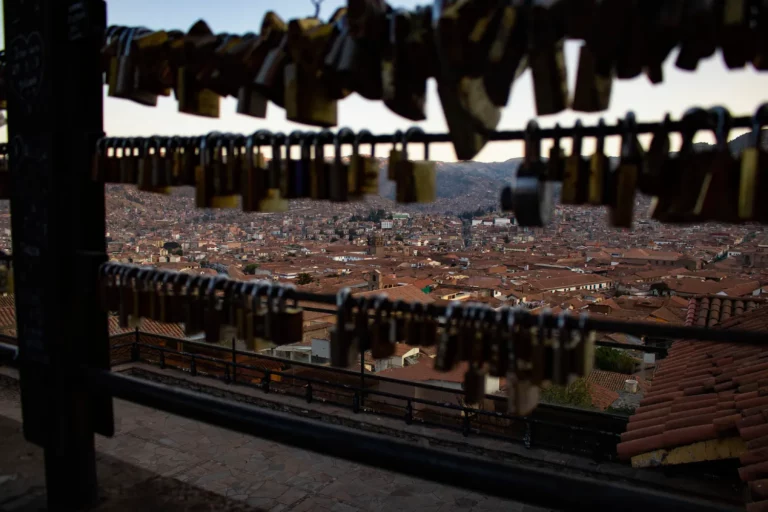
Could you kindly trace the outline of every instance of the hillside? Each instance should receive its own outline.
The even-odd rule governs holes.
[[[450,212],[456,214],[466,210],[497,205],[500,191],[503,185],[511,180],[521,160],[515,159],[497,163],[465,162],[453,163],[437,162],[437,201],[431,204],[421,205],[398,205],[395,201],[395,183],[387,179],[387,159],[380,158],[380,195],[367,197],[364,203],[343,205],[305,200],[292,201],[292,209],[348,211],[359,209],[366,211],[372,208],[379,209],[417,212],[443,213]],[[134,215],[157,213],[194,208],[194,191],[188,187],[176,189],[170,197],[141,192],[130,186],[110,185],[107,189],[106,199],[108,212],[130,212]],[[223,211],[208,213],[218,220],[230,214]]]

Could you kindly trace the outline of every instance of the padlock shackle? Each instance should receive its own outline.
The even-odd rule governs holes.
[[[728,141],[732,125],[732,117],[728,109],[722,106],[715,106],[708,109],[716,139],[716,145],[719,151],[728,151]]]
[[[278,304],[278,311],[283,312],[286,310],[286,302],[290,297],[296,302],[296,290],[295,286],[291,285],[281,285],[278,294],[277,298]]]
[[[360,144],[370,143],[371,147],[371,157],[375,159],[375,147],[376,143],[372,133],[368,129],[363,129],[358,132],[355,138],[353,145],[353,150],[355,154],[359,154],[359,148]]]
[[[406,160],[408,159],[407,146],[411,139],[416,135],[423,137],[424,151],[424,160],[429,161],[429,144],[426,140],[426,135],[423,129],[417,126],[415,126],[408,129],[402,136],[402,149],[403,159]]]
[[[688,155],[693,153],[693,140],[697,132],[701,130],[712,130],[711,118],[709,114],[705,109],[698,107],[693,107],[686,111],[681,120],[682,127],[681,130],[682,141],[680,153]]]
[[[324,148],[325,143],[329,141],[333,141],[334,136],[331,131],[327,129],[323,129],[315,134],[313,141],[314,146],[315,150],[315,159],[320,159],[324,160],[325,155]]]
[[[344,144],[351,144],[354,151],[354,147],[355,133],[350,127],[344,127],[339,129],[334,137],[334,158],[337,163],[341,163],[341,146]],[[346,143],[344,140],[345,138],[349,139]]]
[[[768,103],[764,103],[757,107],[752,118],[752,130],[749,137],[750,142],[750,146],[760,150],[761,149],[761,139],[762,127],[768,124]]]
[[[524,162],[529,163],[537,162],[541,160],[541,138],[539,134],[540,129],[538,123],[533,119],[528,122],[525,131],[525,145]]]
[[[266,144],[268,140],[270,140],[272,136],[272,132],[265,129],[261,129],[248,136],[246,140],[246,152],[252,153],[254,147],[260,148],[261,146]]]
[[[638,132],[636,118],[634,112],[628,111],[624,119],[620,121],[622,129],[622,135],[620,156],[625,158],[634,157],[637,153],[637,134]]]
[[[285,144],[286,160],[291,160],[291,151],[292,141],[296,141],[298,145],[304,138],[304,132],[300,130],[295,130],[289,133],[285,140]]]
[[[206,135],[201,137],[199,141],[199,146],[201,162],[201,165],[205,166],[209,164],[209,152],[212,148],[217,142],[219,137],[222,135],[221,132],[213,131],[215,132],[210,132]]]

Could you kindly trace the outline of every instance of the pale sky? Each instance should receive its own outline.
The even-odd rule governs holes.
[[[611,123],[631,109],[640,121],[658,121],[668,112],[677,119],[688,107],[722,105],[728,107],[733,115],[751,115],[759,104],[768,100],[768,73],[758,73],[751,68],[728,72],[719,54],[700,63],[698,70],[692,73],[677,70],[674,66],[675,54],[671,55],[664,68],[665,82],[655,87],[643,76],[627,81],[615,81],[609,110],[601,113]],[[265,11],[271,8],[284,19],[311,16],[314,8],[309,0],[108,0],[108,24],[141,25],[154,29],[186,29],[202,17],[215,32],[243,33],[258,30]],[[311,130],[315,128],[288,122],[282,109],[270,103],[266,120],[235,114],[235,102],[232,98],[222,101],[220,119],[209,119],[177,113],[175,99],[161,98],[157,108],[144,107],[126,100],[107,98],[105,102],[104,124],[106,133],[112,136],[139,136],[181,134],[198,134],[214,131],[249,133],[266,128],[274,131]],[[339,103],[339,127],[347,126],[355,130],[367,128],[376,133],[389,133],[412,126],[412,122],[393,114],[380,102],[371,102],[354,94]],[[531,77],[528,70],[514,85],[510,101],[504,110],[498,129],[522,129],[535,112]],[[418,124],[427,132],[445,132],[446,126],[434,83],[430,82],[428,92],[427,121]],[[489,143],[475,159],[481,161],[502,161],[522,155],[522,143]],[[570,127],[578,117],[587,125],[596,123],[600,114],[584,114],[568,111],[558,115],[539,118],[541,127],[553,126],[556,121]],[[580,42],[570,42],[565,46],[570,89],[573,93]],[[430,146],[432,160],[455,161],[453,149],[448,143]],[[346,0],[325,0],[320,17],[327,19],[336,8],[346,4]],[[427,0],[398,0],[392,6],[411,8]],[[594,148],[590,140],[584,142],[585,155]],[[709,134],[702,134],[697,140],[713,142]],[[387,147],[378,146],[377,154],[385,156]],[[607,152],[615,153],[616,145],[607,144]],[[1,128],[0,138],[7,139],[6,128]],[[417,148],[415,158],[421,153]]]

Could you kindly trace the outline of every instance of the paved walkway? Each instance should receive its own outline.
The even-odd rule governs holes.
[[[344,461],[229,431],[122,401],[115,400],[116,434],[113,438],[98,437],[97,446],[100,456],[100,478],[104,460],[118,460],[145,473],[146,482],[172,480],[192,488],[225,497],[227,501],[263,510],[286,511],[350,512],[360,510],[404,512],[412,510],[421,512],[446,511],[538,511],[542,509],[490,497]],[[6,423],[20,421],[18,391],[0,382],[0,420]],[[7,486],[20,483],[13,465],[0,455],[0,497],[7,495]],[[29,457],[40,451],[30,445],[28,450],[19,446],[24,440],[14,440],[12,446]],[[198,507],[185,508],[176,501],[168,510],[203,510]],[[7,506],[0,498],[0,510],[24,510]],[[116,510],[123,507],[110,507],[107,500],[100,509]],[[155,508],[142,506],[145,511]]]

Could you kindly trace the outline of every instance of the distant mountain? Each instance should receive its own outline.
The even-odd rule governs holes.
[[[750,139],[750,133],[745,133],[734,139],[729,142],[729,146],[731,150],[734,154],[739,154],[747,147],[751,144]],[[768,130],[763,130],[761,133],[761,146],[764,150],[768,150]]]

